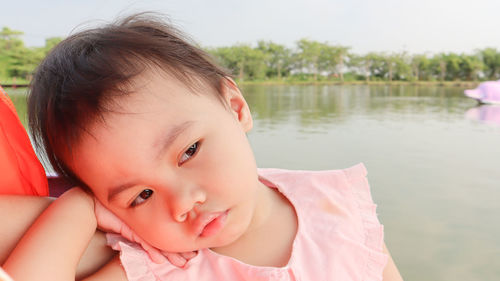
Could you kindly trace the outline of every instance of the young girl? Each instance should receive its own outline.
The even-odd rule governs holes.
[[[119,236],[109,236],[108,241],[113,248],[120,251],[120,263],[115,261],[105,268],[108,280],[123,278],[123,271],[130,280],[402,280],[383,243],[383,228],[378,221],[362,165],[343,170],[327,171],[291,171],[276,169],[257,169],[246,134],[252,127],[252,120],[248,106],[238,88],[225,71],[213,63],[204,52],[190,44],[173,28],[147,15],[136,15],[117,23],[75,34],[58,45],[40,65],[34,77],[29,103],[31,128],[38,144],[43,145],[54,168],[62,175],[92,192],[97,200],[130,227],[142,245],[130,242]],[[142,248],[153,247],[161,251],[180,252],[198,251],[182,269],[165,262],[156,265]],[[89,199],[81,199],[81,213],[93,212]],[[95,229],[95,222],[91,219],[74,220],[82,228],[82,221],[88,221],[88,229]],[[74,198],[86,198],[85,192],[72,192]]]

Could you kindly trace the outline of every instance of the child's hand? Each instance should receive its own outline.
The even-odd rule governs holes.
[[[196,256],[196,252],[174,253],[161,251],[150,245],[140,237],[134,233],[132,229],[106,208],[95,198],[95,214],[99,229],[109,232],[119,233],[120,234],[127,239],[133,242],[140,244],[150,257],[155,263],[163,263],[168,259],[172,264],[178,267],[182,267],[192,258]]]

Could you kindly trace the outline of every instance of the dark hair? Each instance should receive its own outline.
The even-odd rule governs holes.
[[[74,184],[83,184],[62,160],[64,155],[71,152],[71,145],[77,142],[89,124],[101,117],[106,111],[106,105],[118,96],[130,94],[126,87],[134,77],[146,70],[159,68],[191,87],[203,85],[211,88],[220,95],[223,79],[229,75],[227,71],[214,63],[206,53],[192,44],[176,29],[153,13],[142,13],[133,15],[101,27],[85,30],[72,35],[57,45],[40,64],[34,74],[28,99],[29,126],[32,133],[35,145],[45,151],[47,157],[55,171],[68,179]]]

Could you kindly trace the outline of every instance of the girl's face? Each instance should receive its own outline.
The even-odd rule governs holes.
[[[112,105],[112,112],[105,113],[102,119],[89,128],[89,134],[84,135],[76,147],[70,165],[77,176],[91,188],[97,198],[136,232],[142,238],[159,249],[176,252],[229,245],[243,235],[259,216],[259,204],[263,186],[258,180],[255,161],[245,133],[251,129],[252,121],[247,104],[236,86],[227,81],[223,97],[230,108],[224,106],[211,92],[194,94],[192,90],[171,76],[150,72],[134,80],[135,91],[129,95],[117,98]]]

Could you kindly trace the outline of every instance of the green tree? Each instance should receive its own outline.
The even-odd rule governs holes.
[[[348,54],[349,47],[342,46],[338,45],[331,45],[327,43],[320,43],[321,52],[320,53],[318,66],[320,71],[327,72],[329,75],[334,74],[338,76],[342,82],[343,80],[343,74],[344,68]]]
[[[428,80],[430,74],[429,70],[430,70],[431,63],[429,59],[426,55],[414,55],[411,59],[411,67],[413,76],[416,81],[424,80]]]
[[[33,70],[40,61],[41,57],[37,55],[36,49],[32,48],[26,48],[23,41],[19,38],[24,32],[13,30],[4,26],[0,32],[0,65],[2,69],[1,76],[6,77],[22,77],[28,79]]]
[[[454,81],[452,80],[457,80],[460,78],[461,74],[461,70],[462,58],[458,55],[454,53],[449,53],[444,56],[446,63],[447,80]]]
[[[0,32],[0,77],[5,78],[23,77],[24,79],[29,80],[34,69],[47,54],[50,49],[62,40],[61,38],[48,38],[44,47],[32,48],[26,47],[20,37],[23,33],[20,31],[12,30],[5,26]]]
[[[483,70],[484,66],[483,62],[479,56],[475,55],[468,55],[462,54],[461,57],[460,70],[461,68],[461,74],[463,74],[459,77],[464,80],[472,80],[476,81],[478,79],[478,75],[481,70]]]
[[[368,82],[370,81],[370,77],[374,74],[372,71],[372,65],[378,55],[374,53],[369,53],[365,55],[359,55],[351,53],[347,55],[349,56],[349,57],[347,65],[350,69],[354,69],[356,73],[357,73],[365,77],[365,81]]]
[[[63,38],[59,37],[50,37],[45,40],[45,46],[42,48],[44,55],[47,55],[50,50],[63,40]]]
[[[341,46],[339,45],[335,46],[328,43],[323,43],[306,39],[302,39],[297,42],[297,51],[296,56],[299,69],[304,69],[313,74],[314,81],[316,81],[318,74],[325,73],[329,75],[334,74],[339,74],[341,81],[343,81],[343,74],[344,66],[348,53],[349,47]]]
[[[373,52],[369,52],[371,53],[366,54],[364,58],[366,64],[369,65],[369,76],[373,78],[380,79],[384,79],[388,72],[387,63],[386,58],[381,54]]]
[[[296,55],[300,68],[304,68],[308,70],[308,72],[313,74],[314,81],[317,81],[317,76],[321,69],[327,67],[326,63],[320,66],[321,59],[320,61],[321,56],[325,57],[324,53],[325,49],[324,44],[316,41],[312,41],[307,39],[302,39],[297,42],[297,47],[298,51]]]
[[[8,50],[14,47],[20,43],[22,44],[22,40],[20,38],[23,34],[24,33],[20,31],[12,30],[7,27],[3,27],[1,31],[0,32],[0,47],[4,50]]]
[[[407,58],[406,53],[393,53],[387,54],[382,55],[385,65],[387,72],[386,78],[390,81],[394,80],[404,80],[408,79],[411,75],[411,69],[410,64],[406,62]]]
[[[0,77],[9,77],[11,72],[11,65],[16,62],[12,57],[12,49],[17,49],[24,44],[19,37],[23,34],[22,32],[13,30],[7,27],[3,27],[0,33]]]
[[[362,56],[353,53],[349,53],[346,65],[351,71],[352,72],[357,74],[358,75],[362,75],[366,78],[368,77],[367,72],[364,67]]]
[[[448,80],[449,81],[458,80],[462,75],[461,71],[462,57],[454,53],[450,53],[446,54],[444,53],[440,53],[433,56],[431,60],[432,68],[434,74],[438,76],[440,81]]]
[[[267,67],[266,77],[276,77],[281,81],[282,76],[290,73],[292,63],[291,60],[291,50],[283,45],[277,44],[270,41],[259,41],[258,44],[257,49],[261,51],[267,59],[266,63]]]
[[[406,52],[401,52],[403,53],[398,53],[394,55],[395,57],[395,78],[398,80],[409,80],[412,78],[412,74],[411,65],[410,66],[411,59]]]
[[[337,65],[338,61],[337,52],[336,48],[332,46],[327,43],[321,43],[317,42],[319,43],[318,45],[320,49],[317,66],[318,72],[327,74],[329,76],[337,73]]]
[[[492,80],[500,78],[500,52],[496,50],[498,49],[492,48],[485,48],[487,49],[480,50],[479,53],[480,58],[481,58],[484,65],[485,74],[488,78]]]
[[[222,65],[229,69],[234,73],[237,73],[237,77],[239,81],[243,81],[246,79],[260,79],[265,78],[266,71],[266,67],[265,63],[266,59],[266,54],[259,50],[253,48],[247,44],[241,44],[229,47],[221,47],[207,50],[215,56]]]
[[[343,76],[344,70],[344,66],[347,58],[348,60],[349,56],[349,52],[350,47],[343,46],[337,45],[339,46],[335,46],[336,50],[337,62],[337,67],[339,75],[341,82],[345,81],[344,80],[344,74]]]

